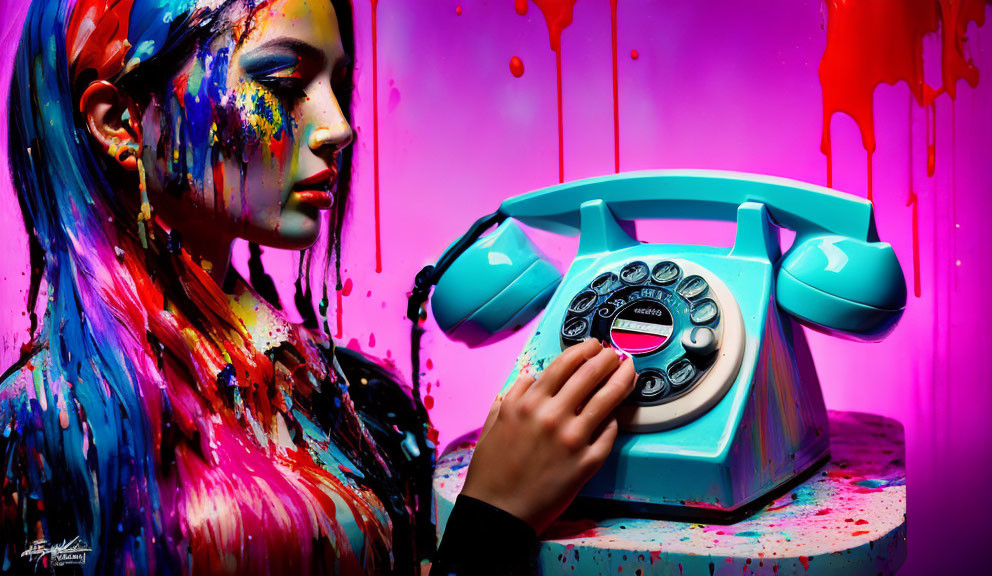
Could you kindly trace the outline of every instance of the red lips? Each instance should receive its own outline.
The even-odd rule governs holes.
[[[336,170],[332,169],[325,169],[313,175],[298,182],[293,186],[293,190],[300,202],[312,205],[320,209],[329,209],[333,203],[333,197],[330,189],[336,177]]]
[[[332,176],[335,175],[333,170],[329,169],[325,169],[305,179],[298,182],[294,185],[294,189],[302,190],[303,189],[312,189],[325,188],[329,186]]]

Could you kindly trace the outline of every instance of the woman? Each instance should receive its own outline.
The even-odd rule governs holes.
[[[85,559],[60,558],[85,573],[410,573],[431,553],[430,476],[435,447],[425,439],[426,413],[382,368],[335,346],[318,328],[307,291],[297,282],[297,305],[308,311],[303,327],[287,323],[255,253],[250,287],[229,265],[233,239],[285,249],[307,249],[318,239],[322,211],[330,211],[334,238],[340,238],[348,189],[353,40],[350,5],[342,0],[51,0],[32,3],[19,45],[9,105],[10,165],[30,241],[32,268],[29,309],[33,311],[42,280],[50,293],[43,322],[32,316],[31,340],[0,383],[0,462],[3,466],[0,570],[13,572],[60,562],[51,547],[68,541]],[[617,432],[609,413],[633,387],[633,367],[592,341],[563,353],[537,380],[523,378],[491,412],[435,565],[439,572],[519,571],[532,565],[536,539],[604,459]],[[472,568],[481,539],[515,548],[500,562]]]

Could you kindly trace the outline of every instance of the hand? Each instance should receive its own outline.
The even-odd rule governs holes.
[[[621,362],[613,349],[605,348],[594,338],[564,350],[538,377],[521,376],[502,399],[493,404],[471,461],[462,493],[500,508],[527,522],[540,535],[570,503],[584,484],[603,465],[619,432],[614,410],[633,390],[636,376],[631,359]]]

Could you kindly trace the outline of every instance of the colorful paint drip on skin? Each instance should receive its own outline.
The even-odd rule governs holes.
[[[978,85],[979,71],[968,54],[967,27],[973,22],[980,27],[984,25],[986,0],[923,0],[916,2],[897,0],[881,0],[874,2],[850,2],[827,0],[827,43],[818,69],[823,95],[823,120],[821,148],[827,159],[827,186],[833,185],[831,118],[839,111],[850,116],[858,126],[867,161],[867,198],[873,199],[872,157],[876,148],[873,108],[874,90],[882,83],[893,85],[903,81],[908,85],[912,99],[926,113],[926,170],[929,177],[934,176],[936,161],[936,99],[944,93],[954,102],[958,80],[964,80],[973,88]],[[941,86],[931,87],[924,78],[923,53],[924,37],[939,34],[941,61]],[[914,289],[915,296],[920,297],[920,265],[917,197],[913,188],[911,175],[906,207],[912,206]],[[910,109],[910,135],[912,131],[912,103]]]
[[[906,556],[906,497],[903,429],[896,421],[877,416],[857,413],[830,412],[832,461],[826,467],[752,516],[729,526],[635,518],[610,517],[590,520],[578,506],[570,511],[568,520],[559,520],[543,533],[539,563],[543,574],[711,574],[715,576],[801,574],[810,571],[835,574],[890,573]],[[463,484],[475,443],[469,442],[449,451],[439,459],[434,484],[437,501],[438,529],[442,529],[452,505]]]
[[[247,118],[247,131],[245,135],[246,141],[249,147],[258,146],[265,142],[273,157],[282,157],[281,149],[285,144],[284,137],[289,138],[291,133],[284,117],[283,105],[273,92],[253,83],[244,83],[239,87],[235,99],[237,109],[241,118]],[[194,165],[192,174],[200,174]]]

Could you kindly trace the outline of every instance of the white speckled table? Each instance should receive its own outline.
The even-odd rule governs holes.
[[[543,574],[616,574],[631,575],[666,574],[691,575],[816,574],[871,575],[894,573],[906,558],[906,497],[903,428],[898,422],[881,416],[830,411],[831,460],[823,469],[746,520],[730,525],[710,525],[637,518],[606,518],[559,521],[544,533],[540,561]],[[439,460],[433,480],[439,536],[462,485],[475,443],[464,443],[450,448]]]

